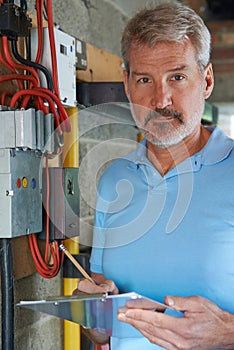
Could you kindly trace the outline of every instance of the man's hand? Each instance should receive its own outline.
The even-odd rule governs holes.
[[[130,324],[140,331],[150,342],[169,350],[194,350],[223,349],[234,349],[234,315],[220,309],[217,305],[202,297],[173,297],[165,297],[165,304],[172,307],[176,310],[184,312],[184,316],[180,318],[173,317],[166,314],[139,309],[133,309],[127,308],[125,312],[120,312],[118,316],[119,320]]]
[[[108,293],[117,294],[119,293],[118,289],[115,284],[112,280],[105,280],[103,275],[94,275],[92,274],[93,279],[98,283],[94,284],[89,281],[90,280],[85,279],[81,279],[78,283],[77,289],[73,291],[73,295],[83,293],[93,294],[100,293]]]

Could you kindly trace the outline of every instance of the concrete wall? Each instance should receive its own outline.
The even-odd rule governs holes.
[[[15,311],[15,350],[52,350],[54,349],[58,350],[63,349],[63,320],[44,314],[17,307]],[[38,300],[47,298],[51,296],[58,296],[62,295],[62,278],[61,274],[50,280],[44,279],[37,273],[22,279],[15,282],[15,301],[24,300]]]
[[[81,200],[82,224],[81,241],[84,250],[91,244],[91,237],[93,210],[95,203],[95,191],[98,178],[101,172],[108,162],[117,157],[128,152],[135,147],[137,136],[137,130],[130,124],[116,123],[101,116],[95,118],[95,123],[87,125],[87,120],[85,112],[80,111],[80,135],[81,177]],[[74,0],[54,0],[54,20],[64,31],[100,48],[120,56],[120,40],[122,29],[128,18],[135,10],[145,4],[144,0]],[[15,325],[15,350],[63,350],[63,329],[61,321],[55,318],[30,311],[16,309]],[[41,299],[51,295],[62,295],[62,280],[60,276],[52,280],[41,279],[38,273],[15,282],[15,296],[16,302],[23,299]],[[234,99],[233,78],[232,72],[225,75],[219,75],[213,97],[213,101],[230,101]],[[99,152],[99,155],[103,155],[99,164],[94,164],[95,152]],[[34,11],[34,1],[29,0],[29,10]],[[156,3],[160,1],[151,1],[147,3]],[[89,186],[91,182],[93,187]]]
[[[93,108],[88,108],[79,112],[79,134],[80,162],[79,177],[81,204],[81,230],[80,241],[84,250],[88,250],[92,243],[92,231],[93,217],[95,205],[95,196],[98,182],[102,173],[109,163],[115,159],[125,155],[135,149],[137,142],[138,131],[129,113],[121,112],[121,108],[119,107],[123,119],[119,118],[115,120],[109,116],[104,115],[103,111],[98,111],[94,114],[89,112]],[[104,104],[101,109],[109,110],[109,106]],[[116,114],[115,109],[110,106],[112,111],[112,116]]]

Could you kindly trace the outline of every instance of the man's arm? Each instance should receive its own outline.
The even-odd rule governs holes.
[[[173,350],[190,349],[194,350],[223,349],[234,349],[234,315],[227,312],[221,309],[216,305],[207,299],[199,297],[165,297],[165,303],[176,310],[184,312],[184,316],[180,318],[176,318],[166,314],[139,309],[126,309],[128,311],[119,313],[118,320],[131,324],[143,334],[151,342],[169,350]]]

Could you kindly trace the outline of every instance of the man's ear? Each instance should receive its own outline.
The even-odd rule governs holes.
[[[214,84],[214,77],[212,65],[213,64],[209,63],[208,64],[205,69],[205,76],[206,84],[204,93],[204,97],[205,99],[209,98],[213,90]]]
[[[128,99],[129,99],[129,83],[128,85],[129,78],[129,74],[127,70],[124,70],[123,73],[123,80],[125,92]]]

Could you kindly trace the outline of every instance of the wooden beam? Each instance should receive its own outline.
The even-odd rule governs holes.
[[[114,82],[114,81],[118,82],[122,81],[122,62],[121,58],[116,55],[110,53],[101,49],[95,47],[87,43],[87,71],[77,70],[77,79],[82,81],[91,82]]]
[[[29,276],[36,272],[36,269],[33,262],[30,249],[29,250],[28,238],[27,236],[23,236],[21,237],[13,238],[12,241],[13,256],[14,264],[14,276],[16,280]]]

